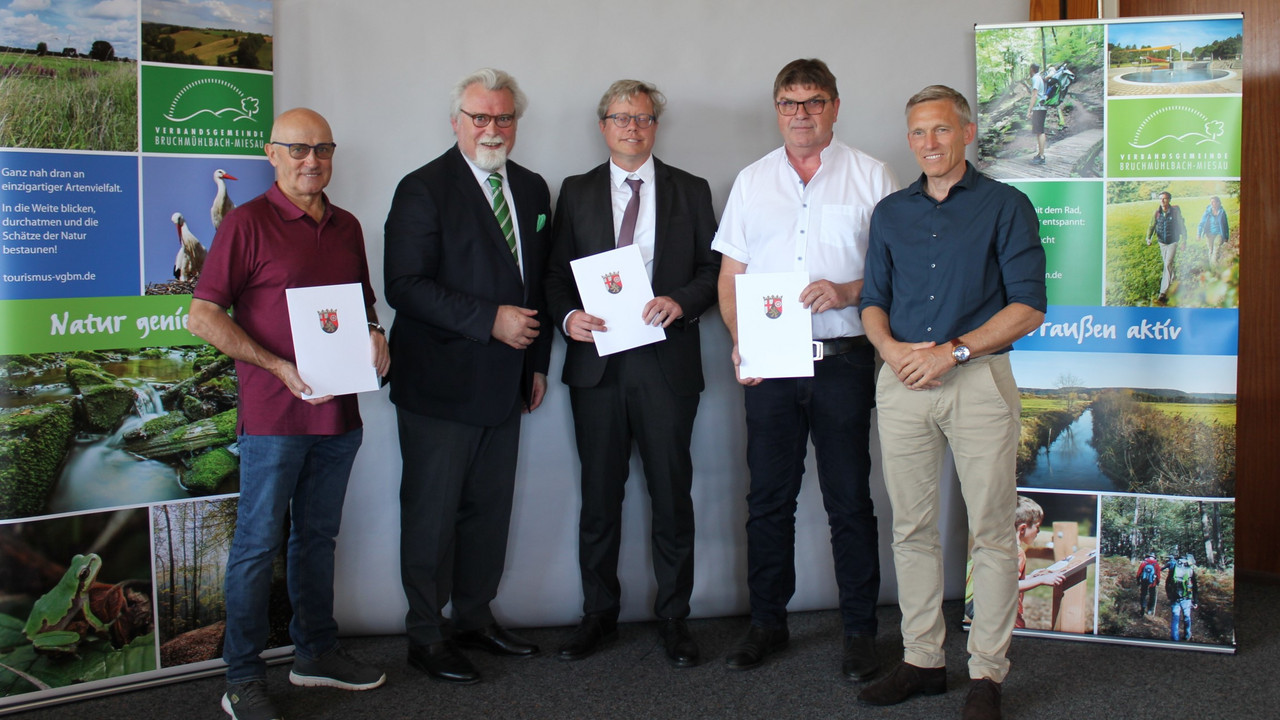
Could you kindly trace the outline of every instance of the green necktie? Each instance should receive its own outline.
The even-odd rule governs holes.
[[[502,176],[495,172],[489,175],[488,181],[492,190],[492,202],[494,214],[501,228],[513,258],[518,264],[519,256],[516,244],[516,239],[511,214],[502,187]]]

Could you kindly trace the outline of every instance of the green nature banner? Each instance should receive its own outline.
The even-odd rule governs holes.
[[[238,0],[236,19],[229,20],[219,4],[115,3],[105,15],[100,0],[23,3],[24,23],[7,23],[0,35],[0,432],[0,714],[221,668],[226,556],[235,525],[240,473],[236,449],[237,385],[233,362],[186,330],[191,295],[224,213],[267,190],[275,176],[263,153],[273,118],[271,0]],[[290,642],[285,624],[272,622],[268,654],[282,657]]]
[[[1021,543],[1020,598],[1016,633],[1066,639],[1091,638],[1234,653],[1234,519],[1239,272],[1242,237],[1239,230],[1242,94],[1244,70],[1243,17],[1226,15],[976,27],[978,167],[988,174],[1015,186],[1030,198],[1039,216],[1049,302],[1043,325],[1016,343],[1011,359],[1020,390],[1022,431],[1017,459],[1020,519],[1013,531]]]

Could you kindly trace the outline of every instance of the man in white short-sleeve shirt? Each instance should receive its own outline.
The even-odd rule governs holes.
[[[870,411],[874,404],[874,350],[865,337],[858,311],[871,213],[878,201],[898,188],[887,165],[833,138],[840,104],[835,78],[822,60],[801,59],[785,66],[775,80],[773,97],[784,145],[741,171],[735,182],[712,247],[723,255],[719,284],[720,310],[734,342],[733,359],[744,394],[748,431],[748,580],[751,608],[751,628],[725,660],[729,669],[753,669],[787,644],[786,606],[795,589],[794,543],[796,506],[808,440],[814,442],[820,484],[829,520],[844,635],[842,673],[859,681],[868,679],[877,671],[875,606],[879,590],[878,532],[869,489],[870,458],[869,449]],[[741,378],[737,342],[735,276],[742,273],[807,271],[810,281],[799,298],[812,315],[812,338],[824,342],[824,358],[815,362],[813,378]]]

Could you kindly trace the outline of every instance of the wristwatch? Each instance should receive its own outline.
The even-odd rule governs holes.
[[[370,321],[368,324],[369,330],[377,332],[385,336],[386,334],[386,329],[379,323]]]
[[[971,357],[971,353],[970,348],[958,337],[949,341],[952,346],[952,356],[958,365],[962,365],[969,361]]]

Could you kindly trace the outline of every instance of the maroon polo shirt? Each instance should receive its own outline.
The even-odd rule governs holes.
[[[296,206],[274,185],[264,194],[238,207],[224,219],[216,234],[193,296],[231,310],[234,321],[263,348],[289,361],[295,361],[285,289],[361,282],[367,307],[374,304],[361,226],[352,214],[327,202],[325,213],[318,223]],[[315,406],[298,399],[273,374],[248,362],[236,361],[240,395],[237,433],[252,435],[338,435],[362,426],[356,395],[339,396],[327,403]],[[339,321],[366,323],[364,316]]]

